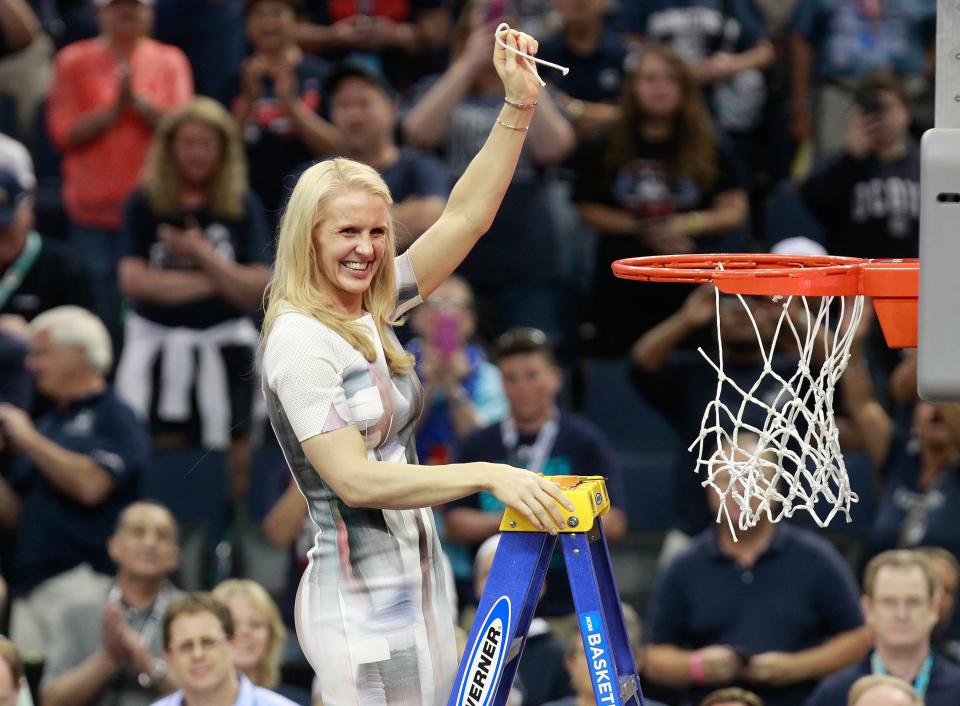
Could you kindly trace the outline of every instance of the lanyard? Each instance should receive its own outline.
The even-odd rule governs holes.
[[[18,258],[9,268],[0,280],[0,310],[6,305],[11,297],[19,288],[34,264],[42,248],[42,239],[36,231],[31,231],[27,236],[24,249]]]
[[[171,597],[168,587],[163,587],[154,601],[149,614],[138,632],[139,637],[145,648],[149,650]],[[108,594],[108,603],[119,602],[128,616],[131,609],[123,602],[122,594],[120,589],[115,582],[111,587]]]
[[[928,655],[913,683],[913,688],[916,694],[922,699],[928,689],[934,660],[932,655]],[[871,669],[873,674],[882,675],[888,674],[882,659],[877,652],[873,652],[871,656]]]
[[[519,458],[517,451],[519,437],[515,422],[512,417],[508,417],[502,421],[500,426],[502,443],[506,451],[509,463],[526,469],[536,473],[543,473],[552,450],[559,430],[558,416],[556,411],[552,416],[540,429],[527,457],[523,459]]]

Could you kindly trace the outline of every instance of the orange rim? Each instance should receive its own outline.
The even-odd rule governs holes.
[[[889,260],[869,260],[851,257],[737,253],[733,254],[692,254],[642,257],[622,259],[612,263],[613,273],[620,278],[640,281],[686,283],[714,283],[722,293],[763,296],[850,296],[861,295],[870,296],[889,345],[896,348],[915,347],[917,339],[917,304],[919,284],[919,259]]]

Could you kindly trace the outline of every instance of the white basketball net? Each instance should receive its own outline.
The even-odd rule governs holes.
[[[715,396],[703,415],[700,434],[687,450],[697,449],[697,472],[704,471],[703,485],[716,491],[721,499],[717,522],[725,517],[735,540],[737,529],[744,531],[754,526],[764,514],[773,523],[804,509],[823,528],[841,511],[850,522],[850,506],[859,499],[850,486],[839,441],[833,409],[835,386],[847,365],[850,348],[864,308],[864,297],[820,297],[819,308],[813,311],[807,297],[785,298],[770,342],[764,342],[749,305],[739,294],[737,298],[747,312],[762,353],[763,372],[750,389],[742,388],[725,374],[720,327],[720,291],[716,295],[718,354],[716,362],[701,347],[700,352],[719,376]],[[799,355],[799,367],[788,380],[772,367],[781,335],[790,337]],[[727,385],[739,394],[743,401],[733,410],[721,401]],[[738,523],[727,510],[726,501],[729,495],[740,509]],[[840,315],[831,320],[834,299]],[[756,419],[766,415],[761,427],[755,426]],[[792,308],[801,321],[793,321]],[[762,387],[765,399],[756,397]],[[748,413],[753,423],[744,420]]]

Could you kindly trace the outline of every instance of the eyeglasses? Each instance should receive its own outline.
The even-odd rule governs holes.
[[[218,648],[227,642],[226,638],[202,637],[195,640],[188,640],[177,644],[172,647],[171,651],[181,656],[185,657],[194,653],[198,646],[201,652],[208,652]]]

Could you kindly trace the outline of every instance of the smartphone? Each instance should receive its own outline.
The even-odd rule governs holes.
[[[507,0],[489,0],[487,6],[486,11],[485,22],[488,24],[498,24],[503,21],[507,13]]]
[[[444,358],[450,358],[460,345],[459,336],[461,323],[459,313],[441,310],[436,312],[434,319],[434,343],[440,355]]]

